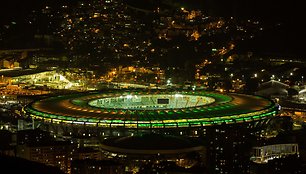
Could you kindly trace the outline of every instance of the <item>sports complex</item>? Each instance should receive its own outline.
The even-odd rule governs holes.
[[[135,131],[174,130],[179,130],[182,135],[182,130],[193,129],[193,133],[200,128],[217,125],[226,124],[253,123],[271,118],[277,114],[279,109],[277,105],[271,100],[256,96],[228,93],[220,93],[201,91],[177,91],[173,92],[165,91],[115,91],[111,92],[101,92],[81,93],[77,94],[52,97],[36,101],[24,108],[25,114],[33,119],[38,125],[48,125],[49,129],[71,135],[71,132],[98,134],[99,135],[119,135],[125,132],[130,132],[126,135],[134,135]]]

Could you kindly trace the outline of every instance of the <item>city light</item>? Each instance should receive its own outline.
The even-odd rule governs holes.
[[[280,173],[288,171],[295,173],[306,173],[305,165],[306,157],[300,154],[301,148],[305,147],[306,99],[304,79],[306,64],[302,36],[306,34],[301,26],[303,19],[297,12],[303,11],[304,5],[293,6],[292,2],[284,3],[273,3],[269,2],[247,5],[236,1],[223,3],[216,1],[178,1],[90,0],[81,2],[63,1],[56,3],[52,1],[33,2],[19,1],[17,10],[15,1],[7,1],[0,6],[0,106],[0,158],[5,162],[12,163],[14,167],[4,165],[3,172],[7,169],[13,173],[31,173],[32,169],[41,169],[40,173],[47,173],[45,169],[52,173],[69,174],[87,171],[94,173],[186,173],[190,172],[203,173]],[[17,157],[20,163],[29,165],[26,168],[15,162],[9,162]],[[51,172],[51,168],[60,172]],[[286,144],[289,139],[293,144]],[[22,172],[14,172],[18,168]]]

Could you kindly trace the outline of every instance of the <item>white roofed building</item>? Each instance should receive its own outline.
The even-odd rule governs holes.
[[[257,95],[258,95],[272,98],[277,97],[281,98],[286,97],[288,96],[288,92],[287,90],[289,87],[289,85],[282,83],[278,81],[272,80],[268,81],[261,84],[260,83],[259,90],[254,93]]]

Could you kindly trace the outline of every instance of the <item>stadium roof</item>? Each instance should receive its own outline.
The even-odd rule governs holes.
[[[61,96],[54,97],[34,102],[25,108],[26,113],[35,118],[46,122],[91,125],[108,128],[114,127],[137,128],[164,128],[187,127],[191,127],[208,126],[212,124],[219,124],[226,123],[228,124],[240,122],[248,122],[276,115],[278,110],[274,102],[270,100],[255,96],[236,94],[224,94],[218,93],[189,91],[173,92],[166,92],[158,91],[157,93],[143,92],[126,92],[90,93]],[[159,109],[123,109],[122,107],[104,108],[91,106],[88,103],[94,100],[108,98],[113,99],[115,103],[117,98],[121,97],[127,98],[131,95],[143,96],[145,95],[164,94],[169,97],[171,93],[174,97],[178,92],[181,98],[177,100],[183,100],[187,103],[192,99],[188,96],[192,95],[200,99],[204,96],[215,99],[213,103],[206,105],[191,105],[190,107],[176,108],[167,108],[162,104],[158,104],[157,101],[153,101],[149,108],[156,107],[162,107]]]
[[[169,135],[151,134],[146,134],[139,136],[130,136],[118,138],[119,137],[107,139],[102,143],[101,148],[105,150],[117,153],[130,154],[156,155],[157,154],[163,155],[168,154],[181,154],[193,152],[203,150],[204,146],[185,138],[174,136]]]

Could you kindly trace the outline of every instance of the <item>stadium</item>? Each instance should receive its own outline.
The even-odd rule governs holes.
[[[55,132],[66,135],[79,134],[89,136],[121,136],[132,135],[143,132],[152,132],[156,133],[161,131],[181,135],[197,135],[199,131],[206,127],[223,124],[256,123],[266,120],[278,114],[278,107],[273,101],[257,96],[228,93],[229,94],[201,91],[177,91],[173,92],[165,91],[114,91],[112,92],[96,92],[67,95],[52,97],[33,102],[23,109],[25,114],[34,120],[36,127],[40,126]]]

